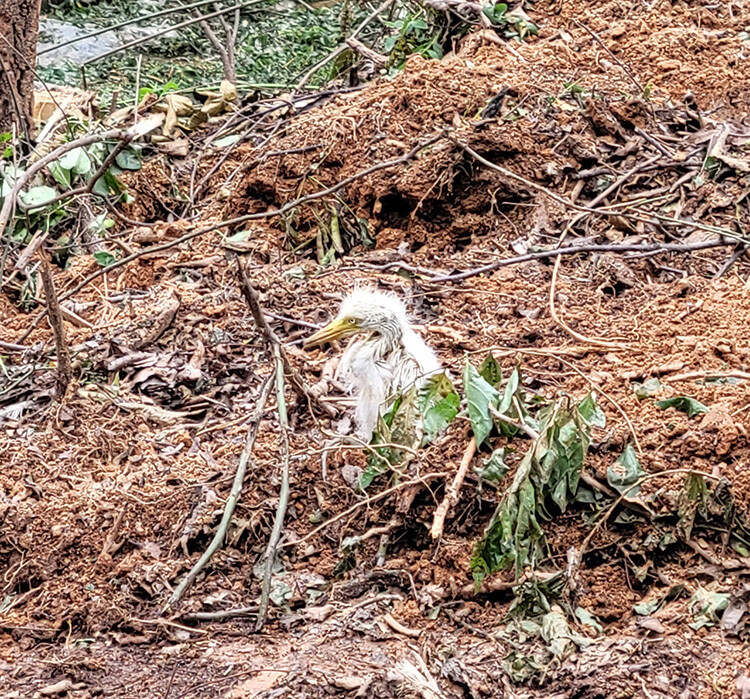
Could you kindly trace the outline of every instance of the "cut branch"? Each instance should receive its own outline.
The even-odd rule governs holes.
[[[260,605],[256,622],[255,631],[259,632],[264,625],[270,597],[271,581],[276,553],[283,529],[283,525],[290,495],[290,479],[289,426],[285,395],[284,366],[279,345],[273,346],[276,363],[276,384],[277,408],[281,433],[282,457],[282,469],[279,499],[272,530],[264,556],[264,574]]]
[[[166,607],[172,607],[180,601],[187,590],[223,543],[227,531],[242,490],[244,479],[251,456],[263,412],[274,383],[273,374],[265,383],[260,393],[255,414],[253,415],[246,439],[246,443],[241,455],[230,494],[226,502],[222,519],[212,540],[204,553],[174,591]]]
[[[452,506],[458,501],[460,490],[467,474],[470,463],[476,451],[476,440],[472,437],[465,450],[458,470],[451,485],[447,489],[444,498],[436,510],[430,534],[434,541],[442,537],[446,518]]]
[[[259,294],[250,282],[243,264],[237,257],[237,265],[242,292],[250,309],[257,327],[270,347],[278,349],[280,360],[283,365],[285,375],[289,377],[290,385],[300,397],[319,406],[323,411],[330,415],[334,415],[336,411],[331,405],[321,402],[308,388],[304,383],[302,378],[291,364],[281,342],[267,321],[260,303]]]

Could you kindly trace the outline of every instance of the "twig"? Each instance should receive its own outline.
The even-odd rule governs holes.
[[[270,346],[279,350],[280,359],[283,365],[285,375],[289,377],[290,385],[300,397],[317,405],[329,415],[335,414],[335,409],[330,405],[322,402],[308,390],[299,374],[290,363],[288,356],[278,337],[269,324],[260,303],[259,294],[250,282],[243,263],[238,256],[237,266],[242,292],[252,313],[256,326]]]
[[[96,562],[98,564],[105,556],[107,557],[111,556],[115,549],[115,541],[118,535],[125,515],[129,506],[129,502],[126,502],[121,508],[115,520],[110,531],[107,536],[104,544]]]
[[[451,484],[447,489],[443,500],[435,511],[433,522],[430,533],[432,539],[437,540],[442,536],[446,517],[451,507],[457,502],[460,490],[467,473],[472,459],[476,451],[476,440],[472,437],[465,450],[458,470]]]
[[[575,24],[586,30],[595,40],[621,68],[642,96],[644,93],[644,89],[626,65],[608,48],[597,34],[586,25],[576,19],[574,19]]]
[[[750,373],[738,370],[730,370],[726,371],[698,371],[664,377],[664,380],[668,382],[675,381],[684,381],[700,379],[727,378],[750,379]]]
[[[461,280],[496,270],[503,267],[529,261],[557,257],[564,255],[592,252],[610,252],[614,253],[637,252],[667,253],[672,252],[690,252],[718,247],[724,247],[735,245],[735,241],[715,240],[700,241],[693,243],[660,243],[638,244],[589,244],[560,247],[499,260],[483,266],[447,275],[432,277],[429,281],[433,283],[443,283]]]
[[[248,465],[251,455],[264,409],[274,383],[274,378],[272,374],[266,381],[260,393],[255,414],[249,427],[245,446],[240,457],[232,488],[226,502],[221,522],[211,542],[204,553],[174,591],[166,607],[172,607],[180,601],[186,591],[222,544],[233,515],[234,510],[239,499]]]
[[[295,92],[301,90],[315,73],[347,50],[349,47],[346,40],[332,52],[318,62],[307,71],[298,82],[295,88]],[[369,23],[392,4],[395,0],[386,0],[366,17],[347,39],[349,40],[354,39],[366,28]]]
[[[562,258],[563,257],[559,256],[555,260],[550,286],[549,299],[549,303],[550,313],[555,323],[571,336],[578,341],[600,347],[614,349],[629,349],[628,345],[622,343],[591,338],[585,336],[577,332],[561,319],[557,312],[555,304],[555,293],[556,283]]]
[[[633,220],[651,224],[654,218],[662,223],[674,226],[703,230],[746,242],[750,242],[741,235],[730,229],[701,223],[696,221],[688,221],[631,206],[631,211],[615,210],[611,211],[607,208],[594,208],[584,205],[579,205],[564,197],[557,195],[549,189],[518,174],[506,168],[493,163],[480,155],[465,143],[453,137],[452,141],[479,162],[484,165],[499,172],[505,176],[521,183],[530,189],[544,193],[548,197],[568,208],[590,214],[613,217],[626,217]]]
[[[490,412],[494,417],[526,434],[531,440],[539,438],[539,433],[534,430],[523,423],[515,420],[506,415],[501,413],[490,403],[488,406]]]
[[[41,261],[40,272],[42,279],[46,301],[55,341],[57,360],[57,398],[62,400],[73,377],[73,373],[68,345],[61,310],[57,296],[49,263],[46,252],[41,251],[39,256]]]
[[[384,622],[392,629],[398,633],[413,638],[418,638],[422,633],[420,630],[408,628],[396,620],[390,613],[386,613],[383,617]]]
[[[338,521],[347,517],[361,507],[369,505],[404,488],[417,485],[424,485],[427,481],[445,477],[451,474],[443,472],[422,475],[420,478],[402,482],[377,494],[356,503],[349,508],[314,528],[314,529],[304,536],[293,541],[289,541],[281,544],[280,548],[284,548],[299,545],[310,539],[324,529]]]
[[[444,132],[440,132],[420,143],[400,157],[378,163],[355,174],[325,189],[297,198],[274,210],[244,215],[215,223],[210,226],[193,231],[171,241],[152,246],[114,262],[110,265],[91,274],[60,298],[61,301],[67,300],[96,279],[143,256],[175,247],[207,233],[253,220],[264,219],[283,215],[289,211],[303,204],[323,198],[340,190],[353,182],[381,170],[391,168],[411,160],[423,149],[435,143],[444,137]],[[31,323],[18,342],[21,343],[28,337],[46,314],[46,309]],[[3,221],[0,215],[0,227]]]
[[[13,343],[7,342],[0,340],[0,349],[9,352],[24,352],[29,350],[31,348],[29,346]]]
[[[276,344],[273,348],[276,364],[276,386],[277,408],[281,433],[282,457],[282,468],[279,498],[272,530],[264,556],[265,569],[260,603],[255,628],[256,633],[261,630],[265,622],[270,596],[272,575],[278,544],[280,540],[289,499],[290,485],[289,426],[285,395],[284,364],[282,359],[280,345]]]
[[[183,615],[181,618],[188,621],[220,621],[226,619],[257,614],[258,610],[258,605],[254,606],[211,612],[199,612]]]
[[[748,245],[741,245],[734,252],[722,265],[715,274],[713,278],[718,279],[724,276],[729,270],[748,250]]]
[[[138,38],[95,56],[82,63],[83,68],[95,62],[142,44],[170,32],[182,29],[205,20],[211,19],[234,11],[265,2],[265,0],[249,0],[246,2],[240,3],[214,12],[173,25],[162,28],[144,37]]]

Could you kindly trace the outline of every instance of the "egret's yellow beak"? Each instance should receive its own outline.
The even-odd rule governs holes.
[[[342,339],[358,332],[358,327],[346,318],[337,318],[330,323],[316,332],[304,341],[304,347],[310,347],[326,343],[333,340]]]

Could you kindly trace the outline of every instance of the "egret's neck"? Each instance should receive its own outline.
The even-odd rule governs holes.
[[[379,330],[370,334],[370,340],[378,353],[381,357],[394,349],[403,342],[404,328],[394,319],[389,319],[380,324]]]

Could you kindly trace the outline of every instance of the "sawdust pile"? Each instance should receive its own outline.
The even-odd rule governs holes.
[[[275,136],[238,146],[223,162],[206,157],[203,172],[217,166],[203,193],[199,221],[166,220],[175,203],[172,174],[190,172],[158,158],[129,182],[137,197],[127,215],[156,226],[121,228],[131,249],[142,250],[222,219],[269,211],[387,160],[404,161],[353,180],[335,196],[300,206],[285,217],[254,220],[143,257],[82,289],[68,304],[76,319],[68,328],[78,381],[64,402],[52,403],[51,331],[43,322],[24,340],[33,350],[10,358],[4,367],[11,378],[0,396],[0,539],[2,655],[10,673],[0,686],[38,689],[66,677],[70,695],[163,696],[165,686],[185,696],[243,696],[285,685],[291,696],[322,696],[326,690],[388,697],[405,685],[391,666],[410,657],[406,639],[380,618],[388,610],[428,652],[447,696],[495,696],[509,676],[503,661],[514,646],[495,641],[482,651],[475,634],[495,631],[509,609],[509,572],[474,598],[468,560],[502,493],[484,488],[470,475],[437,549],[427,531],[446,478],[425,481],[407,500],[387,497],[346,513],[364,500],[349,476],[365,465],[366,453],[350,450],[329,453],[323,474],[321,451],[335,425],[290,394],[292,494],[286,521],[281,598],[267,647],[218,634],[245,634],[246,621],[205,628],[185,615],[254,606],[261,590],[255,567],[268,540],[280,488],[279,429],[273,407],[264,412],[251,469],[225,543],[171,618],[161,614],[176,584],[204,551],[219,522],[260,389],[273,367],[239,290],[232,255],[243,255],[272,326],[289,345],[291,361],[311,386],[320,380],[326,357],[321,351],[303,352],[295,342],[330,318],[343,291],[363,280],[404,294],[423,334],[456,377],[469,353],[493,352],[505,370],[521,361],[528,388],[546,397],[598,390],[609,427],[597,434],[586,470],[601,481],[628,444],[636,444],[646,473],[694,469],[721,480],[739,520],[750,508],[750,322],[747,260],[713,231],[664,223],[665,215],[739,234],[750,229],[747,144],[750,139],[750,44],[741,33],[750,22],[748,3],[590,3],[586,6],[540,2],[534,14],[541,35],[523,44],[504,45],[482,31],[469,35],[441,62],[412,58],[396,78],[333,96],[311,109],[284,112]],[[555,671],[555,692],[583,698],[649,690],[654,697],[731,695],[740,651],[715,628],[688,629],[689,597],[701,587],[742,597],[748,559],[703,530],[694,547],[659,541],[651,522],[624,519],[600,531],[572,592],[578,604],[606,623],[606,638],[563,662]],[[530,260],[446,285],[438,277],[553,246],[578,212],[563,202],[587,206],[617,183],[602,200],[622,213],[588,217],[569,235],[600,243],[718,243],[689,255],[577,254],[561,258],[550,308],[553,260]],[[580,547],[591,529],[576,510],[548,522],[549,566],[560,569],[571,546]],[[465,421],[419,455],[420,474],[455,471],[470,435]],[[670,473],[642,487],[657,515],[677,512],[684,473]],[[0,294],[1,340],[15,343],[34,317]],[[90,256],[79,256],[55,276],[60,289],[70,288],[99,267]],[[352,550],[341,548],[345,539],[394,523],[385,564],[374,567],[380,537],[370,535]],[[686,394],[709,407],[698,417],[659,408],[654,401]],[[632,605],[665,596],[643,624]],[[522,696],[549,696],[548,676]],[[342,247],[329,236],[332,217],[341,224]],[[161,685],[135,668],[151,661]],[[486,168],[468,149],[517,176]],[[65,639],[90,639],[55,655]],[[351,670],[357,657],[367,657],[368,672]],[[369,593],[386,594],[385,602],[364,603]],[[320,664],[320,677],[308,672],[311,658]],[[208,686],[196,677],[228,676]],[[656,378],[647,397],[637,387]],[[509,455],[510,476],[522,453]],[[445,605],[451,616],[431,613]]]

